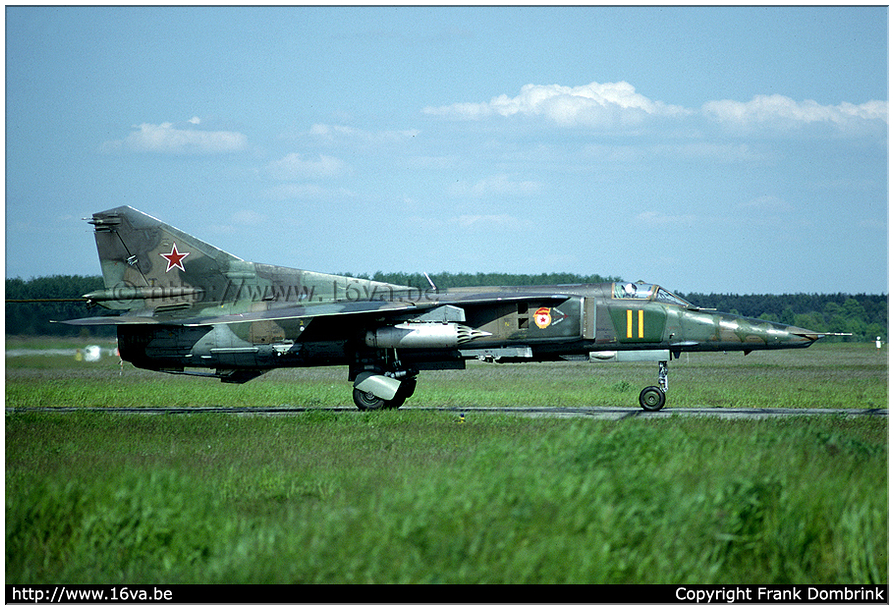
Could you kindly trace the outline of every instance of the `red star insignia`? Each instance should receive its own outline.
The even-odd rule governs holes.
[[[174,267],[177,267],[183,271],[186,271],[181,260],[190,254],[188,253],[179,253],[175,244],[174,243],[170,254],[159,254],[167,260],[167,264],[166,273]]]

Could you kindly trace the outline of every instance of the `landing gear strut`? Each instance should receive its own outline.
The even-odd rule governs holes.
[[[659,379],[659,386],[650,386],[643,389],[639,396],[639,401],[640,405],[644,410],[651,411],[658,411],[664,406],[666,399],[666,393],[668,389],[668,361],[659,361],[659,371],[658,375]]]

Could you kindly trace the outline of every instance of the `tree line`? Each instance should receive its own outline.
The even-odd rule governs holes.
[[[106,309],[99,307],[87,308],[84,302],[72,301],[45,301],[49,299],[76,299],[82,295],[104,287],[102,276],[56,275],[24,280],[20,278],[6,279],[6,335],[55,336],[114,336],[116,331],[113,326],[80,327],[51,323],[52,320],[64,320],[108,313]],[[38,302],[18,303],[13,300],[33,300]]]
[[[888,295],[857,294],[853,295],[841,293],[825,294],[741,295],[688,293],[678,295],[697,306],[796,326],[819,332],[840,333],[852,333],[852,337],[841,338],[831,337],[824,340],[873,341],[879,336],[886,342],[888,337]]]
[[[877,336],[888,339],[888,296],[863,294],[813,294],[753,295],[677,293],[683,298],[697,306],[755,318],[795,325],[815,331],[853,333],[842,341],[874,341]],[[102,276],[56,275],[25,280],[16,278],[6,280],[6,331],[7,335],[114,336],[115,330],[112,326],[77,327],[49,322],[105,314],[109,311],[101,307],[87,308],[83,302],[50,301],[46,299],[70,299],[103,288]],[[529,274],[485,273],[436,273],[428,276],[416,273],[376,273],[371,275],[342,273],[354,277],[408,286],[429,288],[429,279],[440,290],[465,286],[524,286],[621,281],[621,278],[567,273]],[[21,303],[13,300],[44,301]]]

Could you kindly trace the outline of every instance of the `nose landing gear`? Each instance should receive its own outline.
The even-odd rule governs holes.
[[[666,393],[668,389],[668,361],[659,361],[658,386],[650,386],[643,389],[639,396],[639,404],[644,410],[651,411],[659,411],[665,405],[666,399]]]

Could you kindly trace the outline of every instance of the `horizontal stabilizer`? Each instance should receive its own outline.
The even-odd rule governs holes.
[[[157,300],[191,297],[201,297],[204,291],[200,288],[181,286],[132,287],[128,286],[94,291],[83,295],[82,299],[93,302],[110,301]]]
[[[191,315],[176,317],[168,315],[151,316],[133,315],[109,316],[100,316],[59,321],[64,324],[84,326],[109,325],[161,325],[184,326],[202,326],[216,324],[231,324],[262,321],[270,321],[294,319],[309,319],[328,316],[374,314],[423,309],[413,303],[373,302],[340,303],[305,306],[293,306],[254,312],[236,313],[217,315]]]
[[[77,326],[123,325],[146,324],[160,324],[165,323],[163,320],[149,316],[132,316],[127,315],[123,316],[98,316],[66,320],[51,320],[52,323],[60,323]]]

